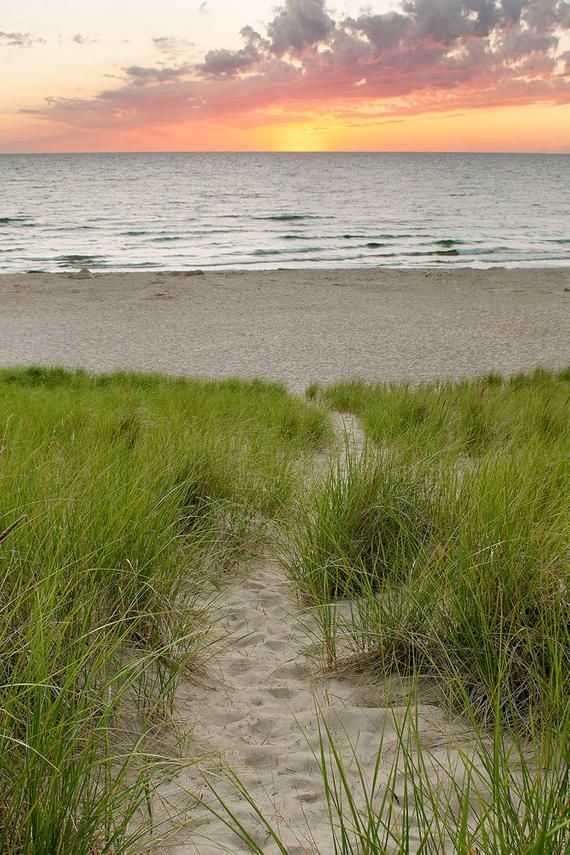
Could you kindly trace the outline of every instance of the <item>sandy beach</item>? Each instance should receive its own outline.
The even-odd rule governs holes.
[[[4,0],[0,20],[0,58],[10,83],[0,94],[0,855],[518,855],[570,855],[570,205],[570,0],[385,0],[264,0],[229,2],[30,3]]]
[[[458,378],[493,371],[509,373],[542,365],[557,367],[570,361],[570,269],[434,270],[281,270],[265,272],[159,273],[107,273],[80,280],[75,273],[0,275],[0,365],[39,363],[78,366],[97,371],[125,368],[207,377],[260,376],[284,381],[297,392],[315,379],[325,383],[356,376],[381,380],[416,380],[440,377]]]
[[[527,371],[539,365],[556,368],[570,363],[570,269],[424,271],[356,270],[195,273],[100,274],[81,279],[77,274],[29,274],[0,276],[0,365],[50,364],[94,370],[133,369],[205,377],[266,377],[283,381],[296,393],[315,380],[325,383],[358,376],[368,380],[411,380],[468,377],[485,373]],[[184,735],[184,751],[201,762],[174,773],[153,796],[153,811],[166,842],[151,852],[210,855],[253,850],[199,803],[208,780],[246,828],[252,830],[263,854],[281,851],[255,817],[253,809],[224,774],[230,767],[293,855],[333,853],[329,815],[323,791],[317,709],[345,757],[347,779],[360,804],[363,789],[390,795],[397,823],[403,796],[398,737],[407,713],[407,685],[388,681],[369,669],[324,670],[313,641],[320,635],[316,619],[284,576],[274,543],[234,569],[226,587],[214,597],[217,632],[221,641],[211,658],[179,685],[173,705],[174,732]],[[416,720],[421,745],[430,752],[430,780],[439,786],[439,776],[463,780],[465,759],[474,751],[475,736],[465,722],[447,715],[427,683],[421,685]],[[356,418],[333,413],[335,440],[317,457],[311,478],[321,479],[331,455],[363,450],[364,434]],[[420,846],[421,829],[410,819],[410,846]],[[163,726],[155,749],[159,754],[173,734]]]

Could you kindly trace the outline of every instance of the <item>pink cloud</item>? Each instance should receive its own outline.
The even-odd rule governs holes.
[[[559,52],[561,34],[570,28],[570,3],[565,0],[403,0],[399,11],[334,20],[323,0],[287,0],[261,34],[250,26],[242,28],[243,47],[235,51],[221,47],[207,53],[202,62],[123,68],[122,84],[91,99],[52,99],[43,107],[29,112],[69,127],[98,129],[155,127],[191,121],[223,121],[241,127],[253,127],[274,122],[277,109],[289,121],[328,111],[338,117],[365,121],[427,112],[505,105],[570,102],[569,54]]]

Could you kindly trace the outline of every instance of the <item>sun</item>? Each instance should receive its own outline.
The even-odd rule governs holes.
[[[299,124],[299,123],[275,126],[273,135],[273,147],[276,151],[307,152],[325,151],[329,149],[327,129],[320,127],[316,127],[308,123]]]

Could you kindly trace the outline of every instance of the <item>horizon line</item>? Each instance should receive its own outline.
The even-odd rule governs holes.
[[[423,155],[428,154],[519,155],[547,155],[562,156],[570,154],[570,148],[566,150],[553,151],[535,150],[524,151],[486,150],[404,150],[352,149],[334,150],[327,149],[317,150],[294,150],[257,149],[213,150],[208,149],[192,150],[142,150],[60,151],[0,151],[0,156],[59,155],[94,155],[167,154],[270,154],[274,155],[289,154],[309,155],[320,154],[419,154]]]

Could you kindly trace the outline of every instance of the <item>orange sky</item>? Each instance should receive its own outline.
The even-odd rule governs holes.
[[[570,2],[558,0],[411,0],[399,5],[382,0],[361,11],[360,3],[349,0],[332,11],[324,0],[284,0],[276,10],[269,0],[253,0],[228,8],[227,3],[194,3],[165,0],[158,15],[154,4],[124,2],[121,16],[111,14],[117,3],[100,0],[96,17],[73,19],[68,2],[50,0],[51,16],[39,17],[40,0],[3,0],[9,6],[0,19],[0,72],[9,83],[0,94],[0,151],[251,150],[570,151]],[[134,28],[126,11],[142,11]]]

